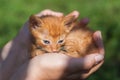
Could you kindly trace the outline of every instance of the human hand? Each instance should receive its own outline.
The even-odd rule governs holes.
[[[82,80],[88,78],[88,76],[89,76],[98,69],[99,69],[99,67],[103,64],[104,60],[103,61],[104,55],[104,49],[103,45],[100,31],[96,31],[94,35],[93,36],[94,40],[95,39],[97,46],[98,44],[99,49],[99,53],[96,53],[88,55],[83,58],[75,58],[62,54],[55,54],[55,53],[40,55],[42,56],[38,56],[32,59],[29,63],[29,65],[27,62],[27,65],[21,66],[23,67],[19,69],[18,73],[15,74],[11,80],[15,80],[19,78],[18,77],[21,77],[18,79],[23,80],[74,80],[72,79],[77,80]],[[28,72],[27,76],[23,76],[23,73],[25,73]],[[27,66],[28,65],[30,66]],[[29,68],[26,68],[27,67]],[[19,73],[19,76],[18,75]]]
[[[27,68],[26,69],[25,66],[26,65],[22,66],[22,68],[13,76],[12,80],[17,80],[15,79],[19,77],[17,76],[20,76],[19,80],[83,80],[87,78],[93,73],[97,70],[98,70],[101,65],[103,64],[104,60],[103,61],[104,55],[104,49],[102,41],[101,33],[100,31],[96,31],[93,36],[94,39],[99,48],[99,53],[93,54],[88,55],[83,58],[75,58],[68,56],[67,56],[63,54],[46,54],[39,56],[36,57],[32,59],[29,63],[29,67]],[[21,70],[26,71],[26,70],[27,69],[28,74],[26,75],[28,76],[18,75],[19,72],[19,74],[26,73],[26,72],[21,72]]]

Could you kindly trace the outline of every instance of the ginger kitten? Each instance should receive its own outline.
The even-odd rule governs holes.
[[[98,48],[94,41],[93,36],[95,33],[94,31],[93,31],[87,26],[88,22],[86,19],[82,19],[81,21],[77,22],[76,27],[73,28],[73,29],[69,34],[66,39],[64,49],[64,54],[71,55],[69,56],[76,57],[82,57],[88,54],[94,53],[98,53]]]
[[[56,53],[60,51],[61,51],[63,44],[64,46],[65,38],[66,38],[68,34],[74,26],[75,23],[77,19],[76,15],[75,15],[71,13],[66,16],[60,17],[58,17],[49,15],[40,17],[38,17],[34,15],[32,15],[29,19],[29,28],[31,35],[31,43],[30,54],[31,52],[30,56],[31,58],[41,54],[48,53]]]

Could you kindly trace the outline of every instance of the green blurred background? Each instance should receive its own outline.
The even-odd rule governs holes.
[[[90,19],[90,25],[92,29],[96,30],[100,30],[102,31],[103,39],[105,47],[106,54],[105,57],[105,62],[101,68],[91,76],[88,80],[120,80],[120,49],[119,51],[120,45],[120,4],[120,0],[0,0],[0,48],[2,48],[5,44],[6,43],[13,38],[14,38],[17,33],[26,20],[28,19],[31,14],[34,14],[39,12],[42,10],[47,9],[51,9],[53,10],[62,12],[66,14],[74,10],[78,10],[80,13],[80,18],[86,17]]]

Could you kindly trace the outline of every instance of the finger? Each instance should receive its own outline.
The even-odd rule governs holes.
[[[98,65],[94,66],[88,73],[83,73],[82,75],[82,72],[80,77],[83,79],[85,79],[95,72],[97,70],[100,68],[104,61],[101,61]]]
[[[75,73],[75,74],[68,76],[64,76],[60,79],[63,80],[85,80],[81,77],[81,73]]]
[[[42,11],[39,13],[35,15],[38,16],[43,16],[43,13],[45,15],[52,10],[48,9],[46,9]]]
[[[94,31],[93,38],[95,41],[98,47],[100,53],[103,54],[104,54],[104,47],[102,39],[101,32],[100,31],[96,31],[95,33]]]
[[[86,57],[82,58],[73,58],[69,60],[69,67],[67,69],[69,72],[70,70],[69,74],[79,72],[84,70],[85,71],[90,70],[93,66],[97,64],[104,59],[104,56],[99,54],[92,54],[88,55]]]
[[[88,18],[84,18],[80,20],[79,22],[80,26],[81,24],[83,28],[84,27],[88,25],[89,21],[89,19]]]
[[[66,80],[74,80],[72,79],[76,80],[80,80],[78,79],[83,80],[87,78],[99,68],[103,63],[103,61],[101,62],[97,65],[95,66],[90,70],[85,72],[86,71],[83,71],[69,75],[70,76],[65,77]]]
[[[63,13],[59,12],[52,11],[52,10],[47,9],[42,11],[39,13],[35,15],[38,16],[42,16],[51,15],[59,17],[63,16]]]

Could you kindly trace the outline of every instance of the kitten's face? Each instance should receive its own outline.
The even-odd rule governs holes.
[[[65,38],[67,34],[68,33],[66,33],[63,31],[58,31],[59,33],[55,35],[53,34],[57,32],[57,30],[49,32],[50,31],[46,29],[42,29],[42,32],[38,32],[37,34],[39,35],[36,37],[35,38],[38,49],[39,47],[43,47],[41,48],[47,52],[59,52],[59,50],[60,50],[62,45],[64,44]]]
[[[64,46],[65,39],[67,35],[74,25],[75,24],[73,24],[75,20],[74,18],[73,20],[74,16],[68,17],[70,16],[64,17],[58,17],[48,16],[39,18],[35,16],[31,16],[30,19],[30,30],[32,35],[34,39],[34,43],[35,43],[37,49],[39,49],[43,50],[47,52],[59,52],[61,50],[62,46],[63,44]]]

